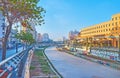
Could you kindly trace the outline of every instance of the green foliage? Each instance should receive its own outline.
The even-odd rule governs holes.
[[[23,22],[21,21],[26,20],[29,22],[33,22],[35,24],[40,24],[41,26],[41,24],[44,20],[43,19],[44,15],[42,14],[46,12],[45,11],[42,7],[37,6],[37,5],[39,1],[40,0],[1,0],[0,4],[2,5],[0,8],[0,9],[3,13],[5,17],[6,16],[10,23],[11,22],[19,22],[17,21],[21,22],[19,21]]]
[[[13,24],[17,23],[21,23],[21,25],[23,21],[27,21],[27,23],[32,23],[32,26],[34,26],[43,24],[44,20],[43,19],[45,11],[42,7],[40,7],[37,5],[39,1],[40,0],[0,0],[0,13],[1,11],[4,16],[7,22],[6,27],[4,39],[2,42],[2,46],[3,44],[2,49],[3,49],[2,52],[2,59],[3,61],[6,57],[6,48],[9,35],[10,35]],[[34,40],[31,34],[29,33],[20,33],[22,34],[17,34],[19,35],[15,36],[26,42],[30,44],[34,42]],[[31,26],[31,25],[26,26],[30,28],[29,26]]]
[[[36,68],[34,66],[30,66],[30,70],[34,70]]]
[[[35,40],[33,38],[32,34],[28,32],[22,32],[15,35],[16,38],[21,40],[29,44],[31,44],[35,42]]]

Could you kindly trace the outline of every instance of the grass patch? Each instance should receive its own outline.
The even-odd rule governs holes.
[[[37,47],[46,49],[46,48],[50,46],[39,46]]]
[[[30,66],[30,70],[34,70],[36,68],[34,66]]]
[[[44,64],[43,66],[42,64],[42,71],[47,74],[53,73],[52,72],[51,70],[48,66],[48,64]]]
[[[53,73],[47,62],[46,58],[45,58],[43,53],[44,49],[37,49],[36,51],[35,49],[35,54],[38,58],[41,65],[41,70],[42,68],[43,73],[48,74],[49,74]]]

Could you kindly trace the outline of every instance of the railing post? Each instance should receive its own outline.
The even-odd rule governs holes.
[[[19,65],[18,70],[18,77],[22,78],[21,77],[23,76],[23,71],[25,67],[25,63],[28,56],[29,50],[28,48],[26,51],[25,49],[25,53]]]
[[[18,51],[18,43],[16,43],[16,54]]]
[[[22,70],[23,66],[23,58],[19,64],[18,69],[18,77],[21,77],[22,76],[22,72],[23,68]]]

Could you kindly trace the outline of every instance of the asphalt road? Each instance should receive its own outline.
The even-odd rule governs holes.
[[[47,48],[45,51],[46,54],[52,63],[61,75],[65,78],[120,78],[120,71],[117,70],[109,67],[105,66],[95,63],[91,62],[87,60],[81,59],[83,58],[76,57],[72,55],[68,54],[64,52],[61,52],[57,51],[55,47],[49,47],[51,48]]]
[[[6,59],[7,58],[11,56],[16,53],[16,49],[14,48],[12,49],[7,49],[6,55]],[[19,47],[18,49],[18,53],[19,52],[23,50],[23,47]],[[0,60],[1,62],[2,54],[1,49],[0,51]]]

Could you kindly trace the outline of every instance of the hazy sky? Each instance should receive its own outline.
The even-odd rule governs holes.
[[[80,31],[80,29],[86,27],[86,26],[90,26],[96,24],[110,20],[112,15],[119,13],[120,13],[120,0],[40,0],[40,1],[39,5],[46,9],[45,20],[45,24],[38,28],[37,26],[37,31],[41,33],[48,33],[52,39],[53,39],[57,40],[62,38],[63,36],[68,37],[68,35],[69,31],[73,30],[77,29],[76,30]]]

